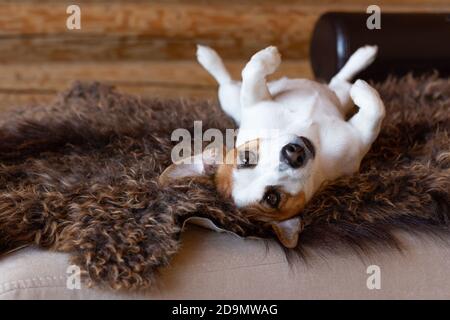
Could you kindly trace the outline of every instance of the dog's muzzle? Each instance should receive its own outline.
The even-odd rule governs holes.
[[[287,165],[293,169],[297,169],[305,165],[309,159],[314,158],[315,154],[315,150],[313,145],[310,140],[304,137],[298,137],[295,141],[287,144],[281,149],[280,154],[280,162]]]

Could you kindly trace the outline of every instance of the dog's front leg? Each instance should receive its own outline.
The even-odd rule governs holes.
[[[377,137],[380,131],[382,121],[385,115],[385,107],[377,91],[364,81],[362,80],[358,80],[351,86],[350,95],[354,103],[359,107],[359,111],[348,121],[357,131],[359,139],[362,143],[363,157],[369,149],[371,145]]]
[[[271,46],[256,53],[246,65],[242,72],[242,79],[243,79],[241,91],[241,104],[243,108],[252,106],[259,102],[273,100],[267,86],[266,76],[273,73],[278,67],[281,61],[280,55],[276,47]]]

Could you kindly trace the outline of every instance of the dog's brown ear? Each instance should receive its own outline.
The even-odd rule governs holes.
[[[282,221],[272,222],[271,225],[280,242],[287,248],[294,248],[297,246],[299,234],[301,230],[302,226],[301,225],[301,221],[299,217],[295,217]]]
[[[221,156],[218,152],[220,151],[219,149],[209,148],[202,153],[180,160],[174,163],[165,169],[161,174],[159,178],[159,182],[163,185],[167,185],[171,183],[170,182],[180,178],[187,177],[204,176],[208,176],[214,173],[216,169],[218,163]]]

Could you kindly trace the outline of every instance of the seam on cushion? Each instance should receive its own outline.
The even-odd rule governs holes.
[[[32,278],[15,280],[2,283],[0,283],[0,295],[13,290],[30,288],[49,287],[54,286],[58,287],[65,286],[67,277],[62,275],[57,276],[53,276],[37,277]]]
[[[278,262],[272,262],[255,264],[245,265],[240,265],[227,268],[219,268],[217,267],[196,272],[200,274],[215,272],[221,272],[231,270],[235,270],[260,267],[275,265],[284,265],[288,266],[288,263],[285,261],[280,261]],[[182,269],[182,267],[178,266],[174,267],[171,268],[174,270]]]

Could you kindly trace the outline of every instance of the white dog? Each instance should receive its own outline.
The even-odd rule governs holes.
[[[386,110],[376,90],[360,79],[351,85],[351,79],[370,64],[376,56],[377,46],[366,46],[358,49],[328,85],[304,79],[292,79],[284,78],[268,83],[265,78],[280,66],[281,58],[276,47],[269,47],[256,53],[242,70],[242,82],[233,80],[216,52],[209,47],[198,46],[197,55],[199,63],[219,82],[219,100],[222,108],[240,126],[235,148],[226,152],[226,162],[213,167],[217,189],[224,195],[232,198],[236,205],[247,210],[259,219],[271,224],[280,241],[287,247],[293,247],[297,244],[302,209],[322,185],[339,177],[357,172],[361,161],[378,135]],[[162,174],[161,179],[166,182],[179,177],[211,174],[210,163],[211,153],[205,153],[196,156],[200,161],[193,161],[189,164],[174,163]],[[359,107],[359,111],[346,121],[346,115],[354,107],[353,103]]]

